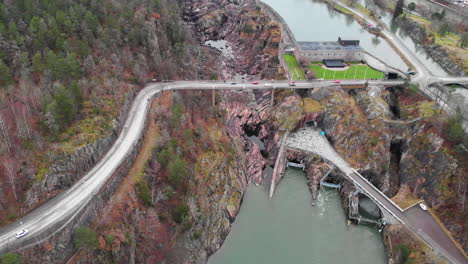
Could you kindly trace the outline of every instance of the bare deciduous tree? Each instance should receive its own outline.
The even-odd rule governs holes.
[[[7,175],[10,183],[12,187],[13,193],[16,201],[18,201],[16,190],[15,181],[15,173],[14,168],[12,162],[5,160],[3,163]]]
[[[162,191],[158,188],[157,187],[153,187],[152,190],[152,194],[151,198],[152,200],[152,204],[154,205],[160,201],[163,200],[167,199],[167,195]]]
[[[11,150],[11,144],[7,125],[2,116],[0,114],[0,126],[2,142],[5,144],[8,151],[9,153]]]

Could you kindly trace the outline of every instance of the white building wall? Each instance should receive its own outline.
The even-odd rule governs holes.
[[[296,58],[297,58],[301,61],[321,61],[325,59],[341,59],[347,61],[356,61],[363,60],[364,58],[363,53],[365,52],[359,51],[345,51],[341,50],[337,51],[333,50],[317,51],[304,51],[300,52],[296,50],[295,52]]]

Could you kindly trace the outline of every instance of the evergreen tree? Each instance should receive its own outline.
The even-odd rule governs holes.
[[[21,262],[21,257],[19,254],[15,253],[6,253],[2,255],[1,256],[1,263],[4,264],[20,264]]]
[[[16,23],[13,22],[9,22],[8,27],[8,38],[11,40],[16,40],[19,34],[17,28]]]
[[[0,58],[0,87],[3,86],[10,84],[13,79],[9,68]]]
[[[398,0],[396,4],[394,12],[393,19],[395,19],[402,14],[403,14],[403,12],[404,0]]]
[[[416,4],[413,2],[412,2],[408,4],[408,8],[410,11],[410,13],[416,9]]]
[[[457,106],[456,113],[449,118],[448,123],[448,130],[447,132],[449,141],[458,142],[456,143],[463,141],[464,136],[465,133],[463,129],[462,123],[463,119],[463,115],[459,106],[458,108]]]
[[[45,66],[42,60],[42,56],[40,52],[38,52],[33,56],[32,61],[32,72],[39,73],[43,72],[45,68]]]
[[[78,248],[86,247],[85,248],[95,249],[98,245],[99,244],[96,233],[91,229],[88,227],[80,227],[75,233],[74,239],[75,245]]]
[[[461,46],[463,48],[468,45],[468,33],[463,33],[463,34],[460,39],[461,39],[460,47]]]

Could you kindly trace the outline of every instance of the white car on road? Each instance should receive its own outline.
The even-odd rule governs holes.
[[[20,232],[16,233],[15,237],[18,239],[28,234],[28,230],[26,229],[21,230]]]
[[[273,85],[270,83],[265,83],[264,86],[266,87],[270,87]]]
[[[427,211],[427,208],[424,204],[420,203],[419,205],[422,210]]]

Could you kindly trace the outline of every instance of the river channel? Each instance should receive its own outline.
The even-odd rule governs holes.
[[[253,185],[249,186],[244,198],[242,206],[229,234],[220,250],[209,259],[208,264],[258,264],[262,263],[275,264],[295,263],[326,264],[338,263],[359,264],[380,264],[387,263],[387,260],[381,235],[375,227],[348,225],[341,204],[340,196],[336,190],[321,189],[315,206],[311,206],[311,195],[308,189],[304,172],[300,170],[294,170],[288,169],[284,178],[278,186],[272,199],[268,199],[268,191],[266,185],[257,187]]]
[[[296,263],[326,263],[373,264],[388,263],[381,235],[375,227],[347,225],[346,217],[342,208],[340,196],[336,190],[321,189],[315,206],[311,206],[311,197],[304,174],[301,170],[287,170],[284,178],[278,186],[272,199],[268,199],[268,191],[266,186],[249,186],[245,195],[242,206],[229,234],[221,248],[209,259],[208,264],[253,264],[264,263],[273,264]],[[288,24],[298,41],[334,41],[340,37],[346,39],[359,39],[361,45],[365,50],[394,67],[405,71],[409,68],[386,41],[367,32],[351,17],[338,13],[320,0],[262,0],[277,11]],[[419,45],[397,28],[392,27],[393,31],[431,72],[440,76],[448,75]],[[383,21],[390,27],[391,23],[390,15],[381,11]]]
[[[361,45],[365,50],[384,61],[390,65],[404,71],[409,68],[399,56],[384,39],[376,37],[363,29],[352,17],[344,15],[336,11],[320,0],[263,0],[279,13],[287,23],[298,41],[335,41],[340,37],[346,39],[359,39]],[[439,64],[438,64],[417,44],[408,35],[391,24],[391,15],[386,12],[379,10],[383,21],[393,30],[395,34],[420,61],[433,73],[440,76],[446,76],[448,75]]]

